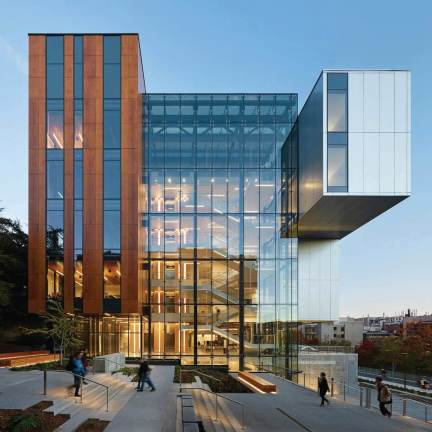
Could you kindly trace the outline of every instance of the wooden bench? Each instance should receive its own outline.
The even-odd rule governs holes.
[[[239,377],[248,383],[252,385],[262,391],[268,393],[272,392],[276,392],[276,385],[256,375],[249,372],[240,371],[238,374]]]

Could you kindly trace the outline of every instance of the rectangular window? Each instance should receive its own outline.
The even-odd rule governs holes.
[[[120,160],[108,160],[104,159],[104,199],[120,199]]]
[[[63,176],[64,178],[63,161],[61,160],[47,160],[47,196],[48,199],[63,199],[64,194],[63,189]]]
[[[329,191],[336,192],[346,192],[347,188],[347,146],[332,145],[328,145],[328,185]]]
[[[347,132],[347,90],[328,90],[328,132]]]
[[[345,73],[327,73],[327,138],[328,152],[327,156],[328,178],[328,192],[346,192],[348,189],[348,95],[348,75]]]
[[[104,210],[104,251],[120,251],[120,211],[110,211]]]

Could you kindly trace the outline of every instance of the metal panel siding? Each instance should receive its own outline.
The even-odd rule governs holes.
[[[380,113],[379,117],[380,123],[380,132],[393,132],[395,124],[394,120],[395,116],[395,97],[394,90],[395,86],[394,79],[394,72],[380,72]]]
[[[364,107],[363,101],[364,95],[363,76],[363,72],[350,72],[348,75],[348,124],[349,132],[363,132],[364,126],[363,118],[364,116]]]
[[[122,78],[121,85],[121,208],[121,303],[122,313],[136,313],[140,311],[138,283],[138,193],[140,166],[139,147],[141,146],[140,129],[141,120],[140,115],[140,100],[138,92],[138,62],[139,56],[138,37],[130,35],[123,35],[121,41],[121,74]]]
[[[364,75],[364,132],[379,132],[379,101],[380,103],[379,94],[379,72],[365,72]]]
[[[73,187],[74,183],[73,170],[74,125],[73,102],[73,36],[67,34],[64,38],[64,47],[65,51],[64,62],[64,87],[65,91],[64,108],[64,189],[64,291],[64,306],[65,312],[73,313],[74,277],[74,257],[73,242],[74,238],[73,213]]]
[[[46,75],[45,56],[45,46],[46,40],[45,36],[29,36],[29,239],[28,268],[28,311],[34,313],[45,311],[46,294],[45,229],[46,221],[45,162],[46,130],[45,126],[46,118],[45,80]]]
[[[348,148],[348,177],[349,193],[364,193],[364,156],[363,133],[349,133],[348,140],[349,147]]]
[[[395,132],[410,132],[410,105],[409,82],[410,74],[407,72],[395,72]]]
[[[85,35],[83,43],[84,47],[83,83],[84,90],[83,107],[83,136],[84,140],[83,173],[83,284],[84,288],[83,297],[84,313],[102,313],[103,291],[103,156],[103,83],[102,79],[103,73],[103,40],[101,35]]]
[[[409,171],[408,164],[408,134],[404,133],[396,133],[395,136],[395,193],[405,193],[409,192],[408,183],[408,175]]]
[[[385,194],[390,193],[394,193],[395,187],[395,171],[394,164],[395,160],[394,141],[394,133],[380,133],[380,156],[379,154],[380,167],[379,171],[380,175],[380,187],[379,192]]]
[[[379,156],[379,133],[365,133],[364,136],[364,190],[365,194],[379,194],[379,169],[380,165]]]
[[[338,319],[338,284],[339,274],[338,263],[339,245],[337,240],[299,240],[299,247],[298,257],[299,281],[299,321],[325,321]]]

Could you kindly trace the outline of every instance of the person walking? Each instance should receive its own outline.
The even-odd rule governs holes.
[[[318,382],[319,394],[321,398],[321,402],[320,406],[323,406],[326,401],[328,406],[330,403],[328,399],[326,397],[326,393],[330,390],[326,376],[325,372],[321,372],[320,375]]]
[[[78,352],[72,357],[71,362],[71,371],[74,375],[75,398],[79,396],[79,392],[81,385],[81,383],[85,375],[85,371],[82,360],[82,352]]]
[[[150,368],[148,363],[146,360],[142,360],[139,368],[138,375],[139,379],[137,388],[135,389],[139,392],[142,392],[144,389],[145,383],[147,383],[151,389],[151,393],[152,392],[156,390],[154,385],[151,379],[150,378],[151,368]]]
[[[382,415],[390,417],[392,416],[392,412],[387,409],[386,405],[392,404],[392,401],[391,394],[388,388],[383,382],[383,380],[381,376],[376,376],[377,399],[379,403],[379,408],[382,414]]]
[[[87,355],[87,353],[85,350],[81,350],[81,354],[82,354],[81,360],[83,365],[84,371],[84,376],[88,374],[89,363]],[[84,378],[83,380],[83,384],[87,385],[88,384]]]

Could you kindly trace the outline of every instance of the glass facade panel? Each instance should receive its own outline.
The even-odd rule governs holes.
[[[63,36],[55,36],[51,35],[46,37],[46,151],[46,247],[47,266],[46,271],[46,290],[47,298],[62,302],[64,285],[63,261],[64,249],[63,243],[64,227],[64,116],[63,108],[64,86],[64,41]]]
[[[247,360],[256,366],[263,357],[270,365],[295,355],[278,322],[277,310],[286,317],[293,317],[291,311],[297,300],[293,279],[297,278],[295,265],[297,249],[290,246],[296,238],[281,238],[281,183],[282,169],[280,152],[297,115],[297,99],[295,95],[172,95],[146,94],[144,102],[144,163],[143,190],[148,191],[149,215],[142,215],[141,246],[144,256],[149,256],[149,279],[142,284],[149,292],[147,307],[151,316],[151,325],[148,329],[150,356],[167,358],[181,356],[182,364],[225,364],[234,369],[244,367]],[[287,352],[280,352],[279,346],[287,347]],[[140,273],[144,279],[146,273],[143,269]],[[239,344],[242,336],[245,344]]]
[[[328,192],[347,192],[348,188],[348,90],[348,75],[345,73],[328,73],[327,76],[327,139],[328,151],[327,155],[328,183]]]
[[[120,266],[121,230],[121,216],[120,211],[121,189],[121,114],[121,67],[120,63],[121,51],[121,37],[116,35],[105,36],[103,38],[103,95],[104,99],[103,128],[104,163],[103,167],[104,199],[103,227],[104,261],[104,312],[113,313],[120,313],[121,270]]]

